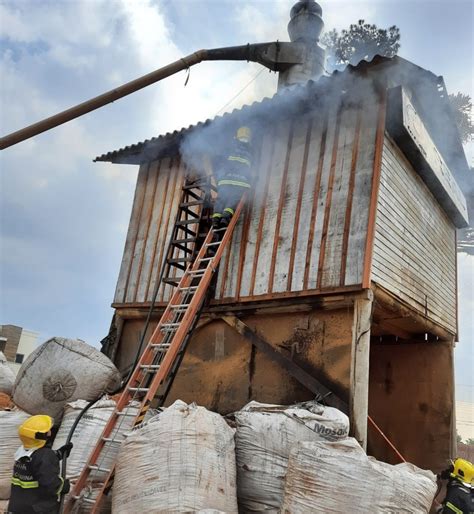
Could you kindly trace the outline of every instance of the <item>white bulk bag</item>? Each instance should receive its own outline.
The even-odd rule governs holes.
[[[79,399],[90,401],[116,389],[120,383],[120,374],[112,362],[102,353],[82,341],[56,337],[47,341],[29,355],[19,370],[13,389],[13,401],[24,410],[32,414],[47,414],[54,418],[56,422],[60,421],[63,409],[66,403]]]
[[[112,500],[112,514],[146,513],[150,514],[174,512],[219,511],[237,514],[234,432],[220,415],[193,404],[188,405],[180,400],[150,420],[142,427],[130,433],[121,447],[117,463]]]
[[[74,480],[79,476],[99,438],[116,405],[115,401],[110,399],[101,399],[86,412],[79,422],[72,438],[73,448],[67,460],[67,478]],[[78,400],[65,406],[64,415],[60,427],[54,441],[53,449],[57,449],[65,444],[70,430],[80,412],[89,403],[83,400]],[[132,428],[134,420],[139,411],[139,402],[133,402],[124,411],[125,415],[120,417],[117,425],[117,429],[112,432],[112,437],[119,441]],[[111,442],[106,445],[104,452],[104,459],[100,466],[109,469],[115,463],[120,445]],[[102,478],[102,474],[96,478]]]
[[[13,371],[8,364],[5,355],[0,351],[0,393],[5,393],[11,396],[12,389],[15,379],[15,375]]]
[[[14,457],[16,450],[20,447],[21,443],[18,434],[18,428],[25,420],[29,418],[28,414],[22,411],[16,409],[11,411],[0,411],[0,499],[6,499],[10,498],[11,479],[15,460]]]
[[[326,407],[314,401],[300,403],[290,406],[263,404],[253,401],[234,414],[237,426],[236,436],[237,482],[239,507],[243,512],[274,511],[279,509],[283,500],[284,482],[290,451],[293,445],[300,441],[336,440],[347,437],[349,430],[349,419],[343,412],[331,407]]]
[[[312,512],[365,514],[369,512],[374,514],[391,512],[413,514],[428,513],[436,492],[436,478],[434,474],[408,463],[391,465],[367,456],[355,439],[348,438],[342,441],[330,442],[305,442],[294,446],[290,456],[285,485],[285,494],[281,512],[295,514]]]

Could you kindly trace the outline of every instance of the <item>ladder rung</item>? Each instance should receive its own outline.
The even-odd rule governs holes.
[[[186,226],[185,225],[181,225],[176,227],[177,229],[182,231],[194,238],[195,237],[198,235],[194,230],[192,230]]]
[[[214,229],[213,230],[214,233],[218,232],[222,232],[227,230],[228,227],[224,227],[220,228]]]
[[[111,472],[111,469],[105,468],[101,468],[100,466],[94,465],[89,465],[88,467],[90,470],[102,472],[109,473]]]
[[[199,286],[188,286],[184,287],[180,287],[179,290],[181,291],[192,290],[196,291],[197,290]]]
[[[181,324],[180,323],[172,322],[170,323],[163,323],[160,328],[177,327]]]
[[[160,368],[160,365],[140,365],[140,368],[143,369],[147,369],[156,370]]]
[[[201,262],[211,261],[214,257],[207,257],[205,258],[201,258],[200,257],[199,262]]]
[[[179,263],[169,263],[169,266],[171,266],[178,269],[178,270],[185,271],[187,267],[185,264]]]
[[[149,388],[132,387],[128,387],[128,390],[134,392],[148,392],[149,390]]]
[[[179,280],[176,278],[167,277],[162,279],[162,283],[163,281],[164,283],[176,286],[179,284]]]
[[[201,219],[201,216],[199,212],[197,213],[191,210],[190,208],[186,207],[181,207],[181,212],[183,212],[187,214],[189,216],[196,219]]]
[[[165,347],[161,345],[156,345],[156,350],[159,352],[165,353],[169,348],[169,346],[167,347]]]
[[[196,242],[196,238],[194,237],[192,238],[186,238],[178,239],[174,239],[170,242],[173,244],[183,244]]]
[[[151,342],[150,347],[154,348],[163,349],[167,349],[170,347],[171,343],[152,343]]]
[[[207,247],[220,245],[221,243],[221,241],[215,241],[217,242],[213,242],[206,244]]]
[[[179,257],[181,258],[176,258],[168,259],[167,262],[168,264],[181,263],[188,262],[192,262],[193,259],[190,257]]]
[[[176,225],[180,226],[192,224],[197,224],[201,221],[197,218],[196,219],[188,220],[180,220],[176,222]]]
[[[179,308],[184,308],[189,307],[189,304],[172,304],[174,305],[170,305],[170,308],[174,309]]]
[[[204,274],[206,270],[198,269],[196,270],[189,270],[187,273],[196,277],[202,277]]]
[[[204,203],[204,200],[193,200],[195,201],[184,202],[179,204],[179,206],[180,208],[201,205]]]

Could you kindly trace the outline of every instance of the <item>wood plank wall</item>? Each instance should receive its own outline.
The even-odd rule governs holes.
[[[224,254],[217,278],[216,299],[222,302],[243,301],[305,293],[331,291],[359,286],[362,282],[377,123],[378,105],[372,96],[362,105],[344,105],[335,103],[326,111],[320,110],[310,116],[274,123],[263,135],[254,156],[255,184],[244,214],[236,227],[231,246]],[[138,304],[151,300],[154,285],[164,258],[164,251],[175,217],[185,169],[177,160],[167,159],[141,166],[114,304]],[[165,301],[169,298],[169,287],[159,292],[158,301]]]
[[[377,105],[371,97],[371,102],[358,107],[334,104],[329,110],[307,119],[289,120],[273,128],[263,139],[256,176],[255,195],[246,215],[238,225],[230,249],[226,254],[219,272],[215,298],[221,301],[250,300],[312,291],[319,292],[360,285],[362,280],[377,119]]]
[[[151,300],[160,271],[164,261],[166,249],[177,212],[182,184],[185,173],[184,167],[178,159],[165,158],[161,161],[157,161],[140,166],[130,221],[120,270],[113,303],[127,304],[142,303]],[[158,292],[157,301],[162,302],[167,300],[169,295],[169,286],[161,286]]]
[[[430,319],[444,327],[454,334],[456,330],[456,255],[455,228],[430,191],[393,141],[386,135],[384,143],[372,265],[372,280],[396,295]]]

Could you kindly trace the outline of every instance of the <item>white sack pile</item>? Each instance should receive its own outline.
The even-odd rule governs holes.
[[[413,514],[428,513],[436,492],[436,478],[434,474],[408,463],[393,465],[381,462],[367,456],[355,439],[349,438],[341,441],[312,443],[305,442],[295,446],[291,453],[285,485],[285,495],[281,512],[294,514],[314,512],[365,514],[369,512],[374,514],[391,512]]]
[[[25,420],[29,418],[29,414],[16,409],[11,411],[0,411],[0,500],[7,500],[10,496],[11,480],[13,469],[15,452],[21,444],[18,434],[18,428]]]
[[[11,395],[12,389],[15,379],[15,375],[13,371],[8,364],[5,355],[0,351],[0,393],[4,393],[10,395]]]
[[[60,421],[64,406],[69,402],[79,399],[90,401],[116,389],[120,383],[120,374],[112,362],[102,353],[82,341],[56,337],[47,341],[29,355],[19,370],[13,389],[13,401],[22,409],[32,414],[47,414],[54,418],[56,422]]]
[[[273,510],[279,510],[283,499],[284,483],[291,447],[299,441],[316,441],[327,440],[334,441],[347,437],[349,430],[349,420],[347,416],[335,408],[323,406],[315,401],[306,402],[290,406],[263,404],[252,401],[234,415],[237,424],[236,445],[239,508],[244,512],[255,512]]]
[[[169,512],[221,511],[237,514],[234,432],[220,415],[193,404],[189,405],[179,400],[150,420],[142,427],[130,433],[120,450],[113,489],[112,508],[113,514],[145,513],[150,514]]]
[[[109,399],[101,399],[85,413],[79,422],[72,438],[73,448],[67,460],[67,478],[74,480],[79,476],[87,461],[115,407],[116,401]],[[65,444],[70,430],[79,413],[89,403],[83,400],[78,400],[66,406],[61,424],[53,444],[53,449],[57,449]],[[119,440],[123,439],[132,426],[139,409],[139,402],[134,402],[126,408],[126,415],[120,417],[116,428],[112,433],[112,437]],[[104,459],[101,463],[101,467],[110,469],[117,457],[120,444],[108,443],[104,451]],[[99,479],[104,479],[104,474],[93,474]]]

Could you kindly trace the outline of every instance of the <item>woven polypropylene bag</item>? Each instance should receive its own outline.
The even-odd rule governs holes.
[[[216,511],[231,513],[237,513],[234,432],[220,415],[194,404],[188,405],[179,400],[152,419],[140,429],[133,431],[122,445],[118,459],[113,490],[112,507],[113,514],[181,512]]]
[[[364,514],[369,513],[400,513],[413,514],[428,513],[436,492],[436,483],[434,474],[408,463],[393,465],[381,462],[367,456],[355,439],[348,438],[342,441],[301,443],[293,447],[290,457],[285,484],[285,494],[281,512],[287,514],[304,514],[311,512]]]
[[[0,393],[4,393],[10,395],[11,395],[12,390],[15,379],[15,375],[12,369],[10,368],[4,355],[1,351],[0,353]]]
[[[325,406],[313,401],[288,406],[274,405],[251,402],[235,414],[237,429],[236,436],[237,478],[239,507],[240,512],[279,511],[283,498],[284,482],[289,457],[292,446],[300,441],[336,440],[347,437],[349,429],[349,420],[345,414],[334,408]]]
[[[81,341],[56,337],[47,341],[29,355],[19,370],[13,389],[13,397],[15,404],[24,410],[32,414],[47,414],[53,417],[56,422],[60,421],[65,405],[79,398],[88,401],[101,397],[104,393],[115,391],[121,380],[120,374],[112,362],[103,354],[94,348]]]
[[[67,478],[72,479],[77,478],[86,464],[90,454],[98,441],[106,424],[114,410],[116,402],[106,398],[100,400],[83,415],[76,428],[72,438],[73,448],[67,460]],[[64,415],[53,445],[54,450],[65,444],[70,430],[78,415],[88,402],[82,400],[78,400],[65,406]],[[131,428],[139,409],[139,402],[134,402],[124,410],[125,415],[119,417],[118,423],[110,438],[120,441]],[[109,443],[103,453],[105,457],[100,466],[109,469],[115,463],[120,445],[115,443]]]
[[[11,480],[14,462],[14,454],[21,444],[18,434],[18,428],[30,415],[20,410],[16,409],[11,411],[0,411],[0,499],[8,499],[10,495]]]

